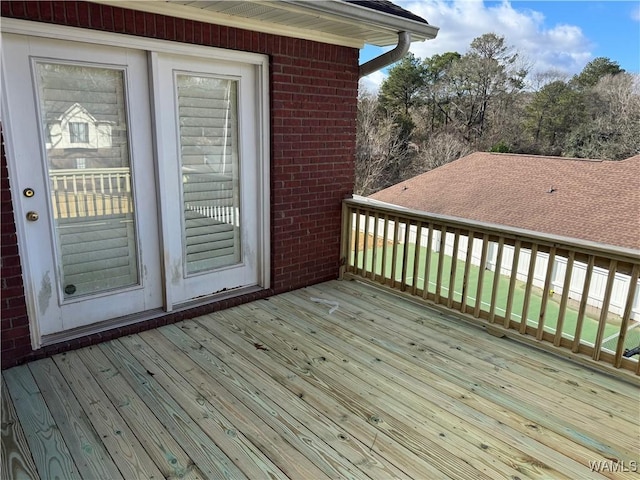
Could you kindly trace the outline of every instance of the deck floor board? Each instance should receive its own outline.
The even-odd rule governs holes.
[[[2,478],[60,478],[189,479],[372,479],[506,479],[639,478],[635,467],[640,460],[640,390],[633,385],[506,338],[496,338],[448,313],[397,296],[392,292],[354,281],[333,281],[71,352],[2,372]],[[602,465],[597,473],[591,469],[594,461]]]

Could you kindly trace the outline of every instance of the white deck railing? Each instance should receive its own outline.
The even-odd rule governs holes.
[[[63,169],[50,171],[50,181],[54,218],[78,218],[133,213],[133,207],[131,189],[131,176],[129,168]]]
[[[454,309],[505,334],[527,338],[576,356],[589,356],[593,360],[640,373],[639,355],[630,355],[634,348],[640,347],[640,281],[640,251],[601,245],[595,243],[451,217],[434,215],[370,201],[350,199],[343,203],[342,274],[360,277]]]

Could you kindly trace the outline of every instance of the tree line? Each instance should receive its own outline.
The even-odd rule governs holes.
[[[359,94],[355,193],[366,195],[476,151],[487,151],[617,160],[640,154],[640,76],[625,72],[616,61],[603,57],[595,58],[578,74],[571,77],[557,70],[531,74],[531,66],[499,35],[489,32],[473,40],[467,53],[447,52],[423,60],[410,53],[391,68],[378,93],[361,90]]]

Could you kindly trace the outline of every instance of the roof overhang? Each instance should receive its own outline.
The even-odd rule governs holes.
[[[381,46],[395,45],[398,40],[398,32],[408,31],[415,42],[433,38],[437,35],[438,28],[429,24],[338,0],[279,0],[275,1],[237,0],[198,1],[186,0],[91,0],[95,2],[124,8],[211,23],[255,31],[311,40],[357,48],[361,48],[366,44]]]

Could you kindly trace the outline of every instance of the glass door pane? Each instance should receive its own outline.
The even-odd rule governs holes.
[[[237,264],[241,261],[240,234],[240,204],[237,99],[237,81],[193,74],[177,74],[176,78],[183,203],[183,238],[184,258],[187,275]]]
[[[46,145],[46,162],[49,179],[53,217],[57,243],[58,270],[65,299],[96,293],[139,284],[138,260],[128,136],[124,70],[39,61],[35,63],[41,119]]]

